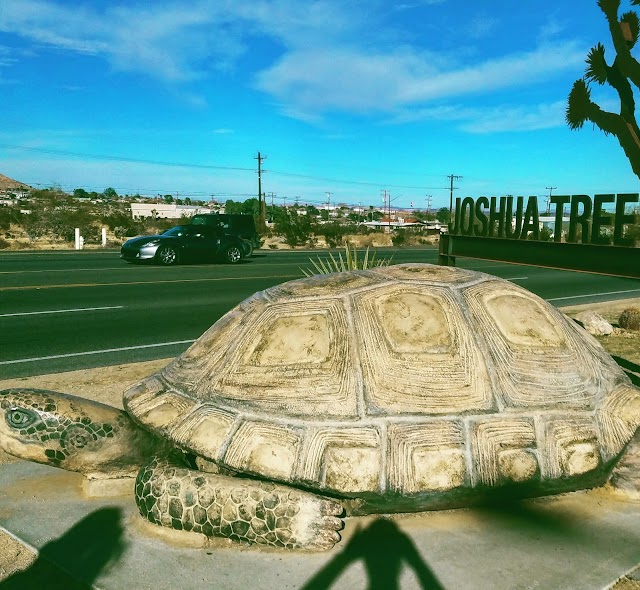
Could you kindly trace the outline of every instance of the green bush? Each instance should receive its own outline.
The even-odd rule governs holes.
[[[403,245],[406,241],[406,237],[405,230],[398,230],[392,235],[391,240],[393,245],[395,246],[399,246]]]
[[[312,238],[315,225],[312,219],[307,215],[299,215],[294,212],[287,212],[279,217],[274,225],[274,233],[283,236],[285,243],[291,247],[299,246],[308,243]]]
[[[345,236],[351,228],[336,222],[319,225],[317,233],[323,236],[328,246],[334,248],[342,245]]]

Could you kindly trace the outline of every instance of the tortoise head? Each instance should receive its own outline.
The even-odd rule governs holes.
[[[90,473],[103,471],[120,475],[135,473],[140,464],[162,445],[157,439],[137,426],[125,412],[109,406],[81,398],[51,391],[31,389],[9,389],[0,392],[0,446],[7,452],[20,458],[84,473]]]

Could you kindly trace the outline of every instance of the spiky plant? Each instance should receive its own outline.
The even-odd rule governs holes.
[[[309,277],[314,275],[348,271],[359,269],[361,270],[375,267],[388,266],[391,262],[393,257],[377,259],[375,250],[370,256],[369,247],[366,248],[363,256],[359,257],[356,247],[348,244],[345,247],[345,256],[340,252],[337,253],[337,259],[330,251],[328,258],[323,259],[318,255],[317,260],[309,259],[314,268],[300,269],[305,276]]]
[[[566,113],[566,122],[572,130],[581,129],[586,121],[591,121],[606,134],[615,135],[630,163],[635,174],[640,178],[640,132],[635,115],[635,101],[631,83],[640,89],[640,63],[630,54],[637,42],[640,32],[640,20],[634,11],[625,12],[618,21],[620,0],[596,0],[607,20],[616,55],[612,65],[607,64],[604,45],[599,43],[591,49],[586,59],[587,66],[583,78],[575,82],[569,95]],[[612,113],[604,110],[591,100],[589,83],[607,84],[617,91],[620,102],[620,113]],[[630,0],[631,5],[640,6],[640,0]]]

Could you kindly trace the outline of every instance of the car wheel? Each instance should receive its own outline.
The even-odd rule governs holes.
[[[232,245],[227,248],[224,253],[224,260],[229,263],[234,264],[239,263],[243,256],[243,252],[239,246]]]
[[[243,246],[244,250],[243,254],[245,258],[251,257],[253,253],[254,249],[253,245],[249,242],[244,242]]]
[[[168,246],[163,246],[158,249],[156,255],[156,259],[159,264],[168,266],[178,263],[178,254],[175,248]]]

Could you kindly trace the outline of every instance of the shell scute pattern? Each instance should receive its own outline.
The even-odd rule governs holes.
[[[640,424],[638,391],[595,341],[546,302],[513,283],[472,271],[418,264],[409,264],[298,280],[266,290],[230,312],[177,361],[126,396],[125,403],[136,419],[189,449],[231,469],[304,487],[352,496],[421,496],[449,491],[556,480],[571,490],[571,479],[590,473],[604,473]],[[164,403],[171,419],[160,425],[149,423],[147,411]],[[217,505],[206,498],[197,503],[206,511]]]

